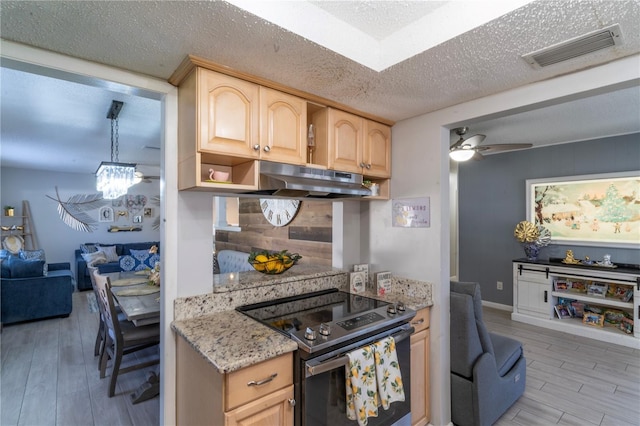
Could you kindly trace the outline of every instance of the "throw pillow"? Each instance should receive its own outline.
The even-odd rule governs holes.
[[[137,250],[131,249],[130,252],[131,256],[132,256],[142,262],[143,261],[148,258],[151,254],[148,250]]]
[[[98,252],[90,253],[83,253],[81,254],[83,258],[87,264],[87,266],[94,266],[100,264],[107,263],[107,258],[104,252],[100,251],[96,251]]]
[[[19,257],[24,260],[39,260],[46,261],[45,253],[44,250],[40,249],[41,250],[21,250],[19,253]]]
[[[81,244],[80,247],[81,252],[84,253],[93,253],[97,251],[99,251],[98,250],[95,244]]]
[[[132,252],[136,251],[137,253],[130,255],[120,256],[120,266],[121,270],[126,271],[138,271],[148,269],[152,269],[155,265],[155,263],[160,261],[160,256],[156,254],[151,254],[147,251],[139,250],[140,251],[132,250]]]
[[[26,278],[39,277],[43,276],[43,272],[44,262],[40,260],[25,260],[15,257],[8,260],[10,270],[11,278]]]
[[[98,247],[98,251],[103,252],[104,252],[106,256],[107,262],[117,262],[119,261],[119,257],[116,250],[116,246],[105,246],[99,245]]]
[[[2,249],[0,249],[0,259],[5,259],[11,256],[11,254],[8,250]]]
[[[134,271],[136,266],[136,260],[130,255],[125,255],[120,257],[119,263],[120,265],[120,269],[123,271]]]
[[[43,267],[43,275],[46,276],[48,275],[48,264],[46,263],[46,259],[44,250],[40,249],[38,250],[21,250],[19,253],[19,257],[24,260],[40,260],[44,262]]]

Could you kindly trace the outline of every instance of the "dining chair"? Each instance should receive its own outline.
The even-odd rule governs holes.
[[[105,330],[105,337],[99,361],[100,369],[100,378],[105,378],[107,366],[109,358],[113,361],[109,390],[110,398],[114,395],[118,375],[139,369],[148,367],[159,363],[159,358],[134,364],[121,368],[122,356],[160,344],[160,329],[159,324],[153,324],[141,326],[135,326],[131,321],[118,319],[114,298],[112,293],[109,277],[100,274],[93,270],[93,275],[99,296],[99,307],[103,310]]]

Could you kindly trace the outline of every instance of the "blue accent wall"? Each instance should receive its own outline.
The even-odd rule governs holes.
[[[477,281],[481,283],[483,300],[506,305],[513,305],[512,260],[524,257],[523,248],[513,236],[514,225],[526,218],[526,179],[534,179],[640,170],[640,133],[486,156],[482,161],[470,161],[459,164],[459,280],[464,281]],[[576,258],[581,259],[587,256],[593,259],[601,259],[606,252],[612,255],[612,261],[626,263],[640,263],[640,249],[628,249],[562,245],[552,244],[540,250],[539,258],[564,257],[567,249],[572,249]],[[504,282],[504,291],[496,290],[498,280]]]

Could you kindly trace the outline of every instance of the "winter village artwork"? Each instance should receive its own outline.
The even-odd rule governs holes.
[[[552,236],[552,243],[610,247],[640,247],[640,171],[543,179],[527,180],[527,212],[528,220],[542,225],[550,231]]]

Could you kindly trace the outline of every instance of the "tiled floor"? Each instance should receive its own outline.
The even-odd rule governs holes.
[[[525,393],[499,421],[496,425],[590,425],[613,426],[640,425],[640,351],[621,346],[613,345],[594,340],[511,321],[509,312],[484,308],[484,321],[490,331],[516,338],[523,343],[525,356],[527,360],[527,380]]]
[[[146,379],[147,371],[157,371],[157,366],[124,374],[118,377],[116,395],[111,398],[107,397],[109,378],[99,379],[98,358],[93,355],[99,315],[89,311],[86,292],[75,292],[73,296],[73,311],[68,318],[52,319],[5,326],[1,334],[1,355],[0,422],[1,426],[16,425],[38,426],[51,425],[67,426],[112,425],[157,425],[159,421],[159,397],[137,404],[131,404],[130,395]],[[157,348],[151,348],[143,352],[124,356],[123,365],[132,357],[157,356]]]

